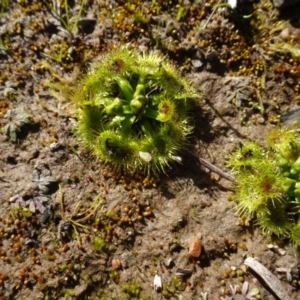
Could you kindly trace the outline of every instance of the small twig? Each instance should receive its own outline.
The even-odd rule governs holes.
[[[86,168],[90,168],[88,166],[80,156],[77,152],[75,148],[71,145],[70,148],[73,154],[75,154],[82,163]]]
[[[205,29],[207,25],[215,13],[219,7],[231,7],[227,4],[229,3],[221,3],[221,1],[219,1],[213,8],[212,12],[209,16],[206,22],[201,29]]]
[[[10,183],[11,185],[12,181],[7,180],[0,177],[0,181],[7,183]]]
[[[201,165],[206,167],[207,168],[211,171],[228,180],[231,181],[235,182],[235,178],[229,174],[221,170],[221,169],[210,163],[204,159],[198,156],[192,152],[188,150],[186,150],[187,153],[198,160]]]
[[[73,224],[72,224],[74,231],[77,241],[77,242],[80,246],[81,242],[80,237],[75,225]]]
[[[60,198],[60,206],[62,217],[63,220],[65,217],[64,198],[64,194],[62,188],[61,184],[60,186],[59,184]]]
[[[48,105],[41,100],[40,98],[36,97],[35,99],[38,104],[44,109],[49,112],[51,112],[57,115],[59,115],[59,111],[55,108],[49,105]]]
[[[251,257],[247,257],[245,261],[244,260],[244,264],[251,268],[256,273],[261,277],[270,288],[277,296],[279,299],[284,300],[290,300],[290,298],[287,293],[282,286],[280,282],[277,277],[276,277],[265,267],[255,259]]]

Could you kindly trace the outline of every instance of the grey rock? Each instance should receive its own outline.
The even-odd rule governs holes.
[[[193,60],[192,59],[192,64],[194,68],[198,69],[202,67],[203,66],[203,62],[201,60],[197,59]]]
[[[276,8],[281,8],[288,7],[294,5],[298,3],[300,3],[300,0],[273,0],[273,3]]]

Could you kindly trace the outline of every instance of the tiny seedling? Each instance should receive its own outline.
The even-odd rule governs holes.
[[[5,116],[4,117],[9,119],[10,121],[2,128],[1,129],[2,133],[6,134],[10,139],[11,141],[16,142],[18,141],[22,128],[26,125],[35,123],[34,122],[31,116],[24,107],[19,107],[17,108],[8,110]]]
[[[105,244],[104,240],[100,237],[99,236],[95,236],[94,239],[94,249],[97,253],[98,252],[102,251],[105,245]]]
[[[8,11],[9,7],[9,5],[10,1],[8,0],[2,0],[0,4],[0,15],[3,14]]]
[[[0,34],[0,57],[1,55],[6,56],[8,54],[9,48],[9,35],[1,36]]]
[[[47,1],[43,0],[42,1],[43,3],[49,10],[59,21],[64,28],[72,35],[75,31],[78,25],[78,23],[82,15],[84,6],[85,0],[81,0],[80,5],[80,7],[77,15],[73,19],[70,15],[70,10],[68,2],[68,0],[63,0],[63,4],[61,9],[60,5],[60,1],[53,1],[54,4],[58,4],[51,6]],[[63,7],[64,12],[64,16],[61,11]]]
[[[58,227],[58,233],[57,235],[59,240],[62,240],[68,233],[70,228],[73,228],[74,233],[79,245],[81,243],[80,236],[77,228],[86,229],[90,227],[85,224],[90,218],[94,217],[100,206],[102,202],[97,196],[84,212],[79,212],[80,206],[82,204],[82,200],[78,200],[75,205],[74,209],[68,214],[65,213],[64,194],[61,185],[59,185],[60,199],[60,207],[62,219]],[[96,239],[95,244],[96,250],[98,250],[100,241]]]

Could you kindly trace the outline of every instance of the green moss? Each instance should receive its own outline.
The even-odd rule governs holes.
[[[174,275],[169,283],[165,283],[163,287],[162,294],[163,296],[168,298],[173,296],[181,291],[185,288],[185,285],[181,278],[178,277]]]
[[[123,283],[121,287],[122,291],[132,297],[134,297],[136,298],[140,296],[141,290],[141,285],[138,283],[133,282],[129,282],[127,283]]]
[[[2,0],[0,4],[0,15],[3,14],[8,11],[9,7],[9,5],[10,1],[8,0]]]
[[[149,18],[144,14],[140,12],[138,12],[134,14],[133,20],[135,24],[147,24],[149,22]]]
[[[59,267],[59,271],[62,272],[67,268],[67,264],[61,264]]]
[[[120,272],[116,270],[112,270],[114,271],[109,272],[109,278],[113,280],[114,281],[120,277]]]
[[[186,18],[188,11],[187,7],[184,5],[185,6],[180,6],[178,9],[176,17],[176,21],[181,22],[179,21],[183,21]]]
[[[15,207],[8,211],[9,215],[11,215],[15,218],[25,217],[23,218],[28,219],[32,217],[32,212],[30,210],[26,209],[25,209],[22,207]]]
[[[97,253],[98,252],[102,251],[105,246],[105,243],[103,239],[97,236],[94,239],[94,249]]]
[[[73,290],[65,290],[64,293],[65,299],[70,299],[75,296],[75,291]]]

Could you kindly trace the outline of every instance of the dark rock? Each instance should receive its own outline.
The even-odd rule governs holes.
[[[94,32],[96,23],[96,19],[92,18],[81,18],[78,23],[79,30],[83,33],[88,34],[90,34]]]

